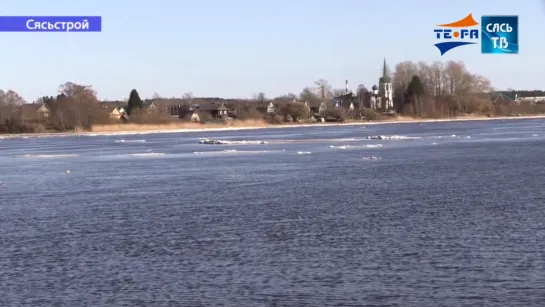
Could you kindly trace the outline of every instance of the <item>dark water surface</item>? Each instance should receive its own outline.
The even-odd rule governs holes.
[[[0,306],[410,306],[545,306],[545,120],[505,120],[497,121],[272,129],[220,132],[102,136],[82,136],[0,139]],[[268,145],[198,145],[199,136],[238,140],[267,140]],[[365,136],[378,134],[420,137],[406,140],[366,140]]]

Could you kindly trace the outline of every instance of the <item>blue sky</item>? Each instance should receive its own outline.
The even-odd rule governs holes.
[[[277,96],[291,92],[298,93],[319,78],[327,79],[335,88],[343,88],[345,78],[353,89],[361,83],[369,87],[377,82],[384,56],[392,69],[400,61],[463,60],[472,72],[487,76],[496,88],[545,89],[545,43],[543,31],[545,27],[545,4],[539,0],[514,1],[510,0],[459,0],[451,2],[415,0],[411,1],[393,0],[372,1],[356,0],[228,0],[171,1],[109,0],[80,1],[56,0],[2,0],[0,15],[103,15],[103,33],[1,33],[2,65],[0,76],[0,88],[15,90],[30,102],[43,95],[56,95],[59,84],[69,81],[93,86],[101,99],[125,99],[134,87],[142,97],[150,97],[156,92],[165,97],[182,96],[186,91],[198,96],[251,97],[253,93],[264,92],[269,96]],[[464,17],[471,12],[478,22],[481,15],[519,15],[520,55],[482,55],[478,46],[467,46],[455,49],[442,56],[434,46],[435,40],[433,29],[436,24],[452,22]]]

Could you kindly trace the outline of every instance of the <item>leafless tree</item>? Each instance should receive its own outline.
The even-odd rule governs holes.
[[[4,91],[0,89],[0,132],[30,132],[24,127],[24,123],[21,122],[21,117],[22,111],[21,106],[27,102],[16,92],[12,90]]]
[[[253,97],[255,101],[264,101],[266,100],[266,96],[265,93],[261,92],[258,93],[253,95],[255,97]]]
[[[358,101],[358,104],[360,109],[367,106],[367,103],[370,97],[369,90],[363,84],[359,84],[357,88],[357,93],[356,93]]]
[[[490,107],[489,100],[484,99],[482,95],[479,101],[480,105],[477,105],[476,98],[479,94],[490,92],[492,89],[490,81],[485,77],[470,73],[463,62],[449,61],[445,63],[440,62],[436,62],[429,65],[424,62],[416,63],[408,61],[397,64],[395,69],[393,82],[394,92],[394,102],[398,111],[402,110],[407,101],[410,101],[412,107],[410,112],[418,116],[429,116],[436,117],[453,116],[459,113],[476,112],[486,112]],[[407,93],[408,86],[413,77],[418,75],[422,89],[425,94],[415,100],[409,97]]]
[[[76,83],[68,82],[59,87],[59,94],[54,112],[54,120],[59,129],[63,130],[68,129],[83,130],[90,129],[95,122],[101,118],[99,102],[96,96],[96,91],[93,90],[91,86],[75,84]]]
[[[294,120],[299,120],[308,118],[309,114],[309,111],[305,104],[300,102],[292,102],[284,104],[280,107],[278,111],[278,115],[282,116],[285,118],[291,118]]]
[[[342,96],[342,95],[346,94],[345,89],[334,89],[332,92],[334,97]]]
[[[332,88],[328,81],[324,79],[320,79],[316,81],[315,80],[315,84],[318,88],[318,93],[319,91],[318,97],[322,99],[323,100],[332,98],[333,96]]]
[[[19,106],[25,104],[26,102],[19,94],[12,90],[8,90],[8,91],[4,93],[0,90],[0,104],[3,101],[4,104],[10,106]]]

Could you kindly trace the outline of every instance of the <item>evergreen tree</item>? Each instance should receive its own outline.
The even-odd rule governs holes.
[[[413,112],[415,112],[418,116],[419,114],[419,105],[421,105],[421,98],[424,94],[424,88],[419,77],[415,75],[416,76],[413,76],[410,83],[407,88],[406,95],[408,99],[408,103],[412,104],[413,108]]]
[[[130,115],[132,111],[138,108],[141,108],[143,104],[143,102],[139,96],[139,95],[136,89],[133,89],[130,93],[129,99],[127,107],[127,111],[129,115]]]

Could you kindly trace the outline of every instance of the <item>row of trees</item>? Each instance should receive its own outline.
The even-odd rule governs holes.
[[[421,117],[444,118],[467,114],[507,115],[517,113],[545,112],[544,106],[523,106],[500,104],[493,104],[488,94],[493,90],[487,78],[470,72],[462,62],[447,61],[431,63],[406,61],[397,64],[391,76],[393,80],[394,107],[398,113]],[[69,82],[60,86],[58,96],[45,96],[38,99],[36,103],[46,103],[51,111],[51,116],[46,120],[48,129],[60,131],[69,130],[88,129],[95,124],[109,123],[108,110],[104,109],[92,87]],[[0,90],[0,132],[24,132],[40,128],[35,122],[29,125],[29,119],[24,111],[25,100],[15,92],[10,90],[5,92]],[[242,100],[215,98],[196,98],[190,93],[186,93],[180,98],[163,98],[157,93],[151,100],[170,102],[174,105],[183,105],[189,110],[189,105],[195,103],[199,104],[216,101],[234,104],[241,119],[255,118],[264,116],[257,111],[257,103],[270,101],[264,93],[256,93],[252,99]],[[313,86],[305,88],[298,95],[291,93],[274,99],[298,99],[315,105],[344,93],[344,89],[334,89],[326,80],[320,79]],[[136,90],[131,90],[128,100],[123,103],[134,122],[143,122],[142,107],[145,103]],[[308,116],[308,110],[296,104],[286,104],[277,111],[278,116],[294,118],[303,118]],[[366,86],[360,84],[355,92],[357,106],[363,106],[370,96],[370,92]],[[367,109],[360,109],[357,114],[352,114],[354,118],[366,117],[367,119],[376,117]],[[532,91],[519,96],[538,95],[545,95],[545,93]],[[165,120],[165,118],[154,117],[144,120]],[[183,119],[190,112],[186,112],[179,116]],[[343,116],[342,112],[337,112],[336,116]]]
[[[393,75],[394,104],[397,112],[411,114],[421,117],[449,117],[458,115],[462,113],[489,113],[493,110],[491,100],[488,94],[493,90],[490,81],[484,77],[470,72],[462,62],[449,61],[445,63],[441,62],[436,62],[430,65],[423,62],[416,63],[407,61],[396,65]],[[405,109],[408,104],[408,110]]]
[[[51,130],[59,131],[74,130],[85,130],[90,129],[92,125],[103,122],[107,117],[107,115],[91,86],[80,85],[68,82],[59,87],[59,94],[56,96],[45,96],[38,98],[34,105],[28,105],[24,99],[12,91],[4,93],[0,91],[0,132],[33,132],[37,130],[44,130],[45,125]],[[50,110],[49,117],[40,119],[36,106],[40,106],[42,103],[46,104]]]

